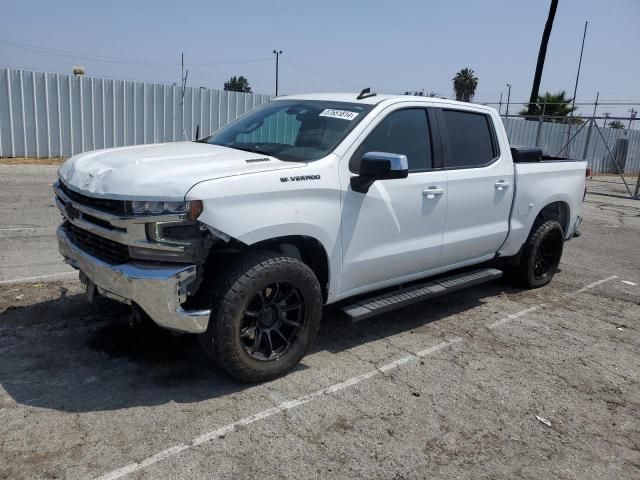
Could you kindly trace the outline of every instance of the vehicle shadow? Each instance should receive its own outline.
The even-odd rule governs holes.
[[[86,412],[159,405],[170,402],[191,403],[227,395],[252,387],[233,379],[212,364],[201,350],[196,337],[192,335],[178,335],[151,325],[131,326],[128,321],[128,310],[118,304],[105,300],[94,306],[88,305],[82,295],[70,295],[0,312],[0,385],[17,404],[69,412]],[[518,291],[499,282],[480,286],[456,294],[413,305],[373,319],[352,323],[335,307],[326,308],[323,323],[312,352],[325,351],[337,353],[406,331],[412,330],[480,305],[483,297]],[[0,408],[4,404],[0,389]],[[303,361],[297,369],[306,368]]]

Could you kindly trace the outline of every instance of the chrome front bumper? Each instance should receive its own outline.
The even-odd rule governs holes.
[[[155,323],[164,328],[189,333],[203,333],[207,328],[210,310],[185,311],[180,305],[186,300],[188,285],[196,279],[196,265],[160,267],[156,266],[150,267],[140,263],[130,263],[119,265],[111,265],[86,253],[72,243],[68,237],[63,226],[59,226],[57,233],[59,251],[69,264],[80,271],[82,276],[91,281],[102,295],[128,304],[135,303],[147,313]]]

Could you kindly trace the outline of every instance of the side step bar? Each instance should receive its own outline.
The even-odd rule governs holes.
[[[498,269],[486,268],[463,273],[393,291],[374,297],[362,300],[357,303],[343,307],[342,310],[355,322],[402,307],[438,296],[501,278],[504,273]]]

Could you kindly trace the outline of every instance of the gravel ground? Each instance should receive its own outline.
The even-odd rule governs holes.
[[[130,327],[126,308],[105,300],[89,306],[72,276],[52,281],[0,284],[0,478],[275,478],[373,478],[396,479],[441,478],[631,479],[640,478],[640,272],[640,202],[589,195],[585,209],[584,235],[567,244],[560,271],[549,287],[525,292],[498,281],[355,324],[347,323],[337,310],[328,308],[316,346],[296,370],[284,378],[258,385],[239,384],[207,362],[193,336],[179,336],[148,326]],[[15,248],[10,260],[27,262],[41,245],[13,239]],[[44,206],[31,215],[38,228],[49,225],[51,213]],[[25,221],[5,205],[1,214],[12,224],[23,225]],[[41,261],[59,262],[57,254],[44,252]],[[34,275],[36,264],[19,274]]]

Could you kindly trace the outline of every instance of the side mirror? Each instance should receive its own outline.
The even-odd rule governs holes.
[[[361,193],[366,193],[375,180],[382,180],[406,178],[408,175],[408,163],[406,155],[383,152],[366,152],[361,159],[359,175],[351,178],[350,182],[352,190]]]

